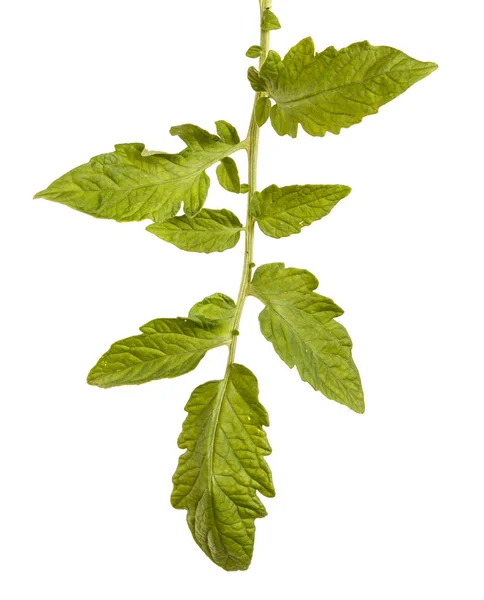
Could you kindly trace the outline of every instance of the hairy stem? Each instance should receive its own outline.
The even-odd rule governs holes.
[[[247,218],[245,228],[245,246],[243,270],[234,319],[233,334],[229,347],[229,353],[227,367],[227,373],[234,361],[236,350],[239,326],[252,275],[253,266],[254,230],[255,222],[250,212],[250,206],[253,195],[257,192],[257,172],[260,129],[256,122],[255,113],[255,104],[262,94],[256,93],[247,139],[248,167],[248,184],[249,188],[248,195]],[[260,43],[262,50],[260,61],[260,68],[264,62],[269,51],[270,39],[270,33],[260,30]],[[271,7],[271,0],[259,0],[260,8],[260,18],[262,23],[263,11]]]

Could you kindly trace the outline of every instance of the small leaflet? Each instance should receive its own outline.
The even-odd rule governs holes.
[[[272,10],[266,8],[263,14],[261,26],[262,31],[267,32],[280,29],[281,27],[279,20]]]
[[[261,46],[257,45],[253,45],[247,50],[246,55],[249,58],[255,59],[260,57],[262,52],[262,50]]]
[[[240,187],[241,187],[239,174],[237,165],[231,157],[226,157],[221,161],[216,170],[217,177],[220,184],[227,191],[238,194],[240,193]]]
[[[262,127],[266,123],[269,118],[272,103],[270,99],[266,97],[258,98],[255,108],[255,115],[257,126]]]
[[[196,216],[191,218],[183,215],[158,223],[154,223],[148,226],[147,230],[161,239],[170,243],[185,251],[204,253],[222,252],[232,248],[238,243],[243,226],[237,216],[227,209],[216,210],[212,209],[202,209]]]

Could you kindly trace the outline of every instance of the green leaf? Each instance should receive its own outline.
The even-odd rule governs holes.
[[[255,115],[257,126],[261,127],[265,124],[269,117],[271,108],[271,102],[269,98],[265,97],[262,97],[257,100],[255,107]]]
[[[260,57],[262,52],[261,46],[257,45],[253,45],[247,50],[246,55],[249,58],[255,59]]]
[[[89,384],[104,388],[122,385],[140,384],[155,380],[180,376],[194,369],[208,350],[228,343],[230,338],[222,336],[208,327],[190,319],[177,318],[175,319],[157,319],[140,328],[142,334],[116,342],[100,359],[90,372],[87,380]]]
[[[265,91],[266,87],[266,82],[261,76],[259,72],[256,68],[252,66],[248,70],[248,78],[253,90],[257,92],[261,92]]]
[[[261,27],[262,31],[267,32],[280,29],[281,25],[276,15],[269,9],[265,9],[263,14],[262,19]]]
[[[240,193],[243,194],[247,194],[249,192],[249,188],[248,184],[241,184]]]
[[[223,143],[234,146],[240,144],[240,138],[236,128],[226,121],[220,120],[215,122],[217,133],[221,139]]]
[[[275,298],[279,295],[287,295],[293,292],[302,293],[311,293],[318,287],[319,283],[316,277],[308,271],[296,268],[285,268],[284,263],[271,263],[262,266],[257,269],[251,283],[251,291],[259,290],[267,299]],[[343,310],[335,305],[331,300],[325,298],[327,310],[331,309],[333,316],[339,316],[343,314]]]
[[[203,326],[209,326],[212,331],[216,331],[219,335],[226,336],[230,336],[233,329],[233,323],[236,311],[236,306],[233,300],[224,294],[218,293],[205,298],[200,302],[196,303],[189,312],[189,318]]]
[[[228,157],[222,160],[216,170],[218,180],[221,186],[228,191],[239,194],[241,185],[237,166],[235,162],[232,158]]]
[[[314,44],[311,38],[306,38],[293,47],[282,60],[276,52],[270,51],[266,61],[257,77],[252,75],[257,82],[257,91],[266,91],[276,102],[271,111],[271,120],[274,128],[278,134],[296,137],[299,123],[309,135],[322,136],[328,131],[337,135],[340,130],[360,122],[366,116],[376,113],[380,107],[404,92],[412,85],[427,76],[437,68],[436,64],[429,62],[419,62],[400,51],[386,46],[372,46],[366,41],[353,44],[338,51],[333,46],[320,53],[314,54]]]
[[[74,169],[53,182],[47,189],[36,194],[35,198],[43,198],[55,201],[98,218],[109,218],[118,221],[138,221],[149,218],[155,221],[162,221],[176,215],[183,201],[185,213],[190,216],[197,214],[203,206],[207,196],[210,182],[205,170],[237,150],[233,132],[229,143],[193,125],[182,125],[171,129],[172,135],[179,135],[188,146],[178,154],[146,151],[143,144],[124,144],[115,146],[115,151],[92,158],[90,162]]]
[[[186,407],[187,415],[178,443],[179,447],[186,450],[179,460],[177,469],[173,477],[174,488],[171,499],[173,507],[188,510],[187,521],[195,541],[213,562],[228,571],[243,570],[248,568],[252,559],[255,531],[254,519],[266,516],[266,511],[256,492],[272,498],[275,494],[270,470],[264,457],[270,454],[271,450],[263,427],[269,425],[268,414],[258,399],[258,383],[254,375],[245,367],[235,364],[228,368],[224,380],[205,383],[194,390]]]
[[[291,186],[280,188],[276,185],[272,185],[261,192],[254,195],[251,201],[251,212],[263,233],[274,238],[281,238],[300,232],[303,226],[307,226],[327,215],[337,203],[351,192],[351,188],[343,185],[317,185]]]
[[[153,234],[185,251],[206,253],[221,252],[234,247],[238,243],[243,226],[235,214],[225,209],[219,210],[203,209],[196,216],[191,218],[184,216],[175,217],[166,221],[151,224],[146,229]]]
[[[290,368],[296,366],[301,378],[329,398],[347,406],[358,413],[364,413],[364,397],[359,374],[351,354],[352,342],[345,328],[333,319],[344,313],[333,301],[314,292],[319,282],[309,271],[285,267],[281,262],[261,266],[255,272],[251,286],[251,293],[266,305],[259,318],[262,332],[266,339],[272,343],[276,352]]]

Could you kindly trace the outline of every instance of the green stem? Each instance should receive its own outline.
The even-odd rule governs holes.
[[[247,219],[245,229],[245,246],[243,270],[236,306],[233,329],[233,335],[229,347],[229,352],[226,375],[234,362],[239,331],[240,322],[252,275],[253,266],[254,230],[255,222],[250,212],[251,201],[257,190],[257,172],[260,129],[256,122],[255,113],[255,104],[262,94],[256,93],[247,139],[248,167],[248,196]],[[270,44],[270,33],[260,30],[260,45],[262,49],[260,60],[260,68],[267,57]],[[262,22],[263,11],[271,7],[271,0],[259,0],[260,8],[260,21]]]
[[[213,413],[207,434],[207,465],[210,465],[210,473],[213,473],[214,444],[215,434],[219,419],[223,401],[229,381],[232,366],[234,363],[240,322],[252,275],[253,263],[254,229],[255,222],[250,213],[250,202],[257,189],[257,171],[260,130],[255,120],[255,104],[262,94],[257,93],[255,99],[247,139],[242,143],[248,154],[248,180],[249,190],[248,195],[247,218],[245,229],[245,246],[243,270],[233,324],[232,338],[229,343],[229,352],[225,374],[218,396],[213,408]],[[262,51],[260,62],[261,67],[267,56],[270,39],[269,33],[261,31],[261,43]],[[270,0],[260,0],[261,20],[263,11],[270,6]],[[210,476],[207,483],[211,494],[212,492],[213,478]]]

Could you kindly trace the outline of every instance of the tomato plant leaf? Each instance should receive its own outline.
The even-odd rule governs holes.
[[[379,108],[407,90],[410,86],[432,73],[438,67],[435,63],[418,61],[398,50],[387,46],[372,46],[367,41],[355,43],[338,51],[333,46],[320,53],[314,53],[314,44],[311,38],[305,38],[290,50],[282,60],[276,52],[271,50],[260,72],[251,76],[257,85],[257,91],[267,92],[276,103],[271,110],[271,120],[274,128],[278,134],[296,137],[299,123],[308,134],[315,136],[324,136],[327,131],[337,135],[344,128],[357,124],[366,116],[376,113]]]
[[[261,27],[262,31],[267,32],[280,29],[281,25],[278,18],[273,11],[268,8],[263,11]]]
[[[359,374],[352,357],[352,342],[345,328],[334,319],[344,312],[331,300],[314,292],[318,284],[316,278],[307,271],[291,268],[287,270],[282,262],[260,266],[255,272],[251,286],[251,293],[264,303],[265,307],[259,317],[262,334],[273,344],[275,350],[282,360],[292,369],[295,365],[302,380],[307,382],[316,390],[321,392],[327,397],[347,406],[358,413],[364,413],[364,397]]]
[[[125,385],[140,384],[159,379],[176,377],[187,373],[195,368],[208,350],[228,343],[229,338],[220,335],[210,328],[189,319],[178,318],[174,319],[156,319],[141,327],[142,334],[118,341],[102,356],[90,372],[87,379],[89,384],[104,388]]]
[[[240,178],[237,165],[233,159],[228,156],[221,161],[216,170],[219,183],[227,191],[239,194],[241,190]]]
[[[188,146],[177,155],[154,151],[146,151],[143,144],[125,144],[117,145],[114,152],[93,157],[88,163],[74,169],[56,180],[45,190],[36,194],[34,198],[45,198],[65,205],[98,218],[107,218],[122,222],[148,219],[163,221],[176,215],[183,202],[185,215],[194,216],[202,209],[207,197],[210,181],[205,169],[227,157],[238,149],[234,143],[236,132],[227,125],[221,126],[229,143],[194,125],[184,125],[171,128],[171,134],[179,136]]]
[[[238,243],[243,226],[235,214],[226,209],[219,210],[203,209],[194,217],[180,216],[161,222],[148,225],[147,230],[163,240],[173,244],[184,251],[208,253],[221,252],[234,247]]]
[[[273,185],[254,195],[251,204],[251,212],[263,233],[274,238],[280,238],[299,233],[303,227],[307,226],[327,215],[337,203],[351,192],[351,188],[343,185],[319,185],[289,186],[281,188]]]
[[[255,532],[254,520],[268,514],[256,493],[272,498],[275,494],[270,470],[265,459],[272,451],[263,427],[269,425],[268,414],[258,399],[258,383],[253,373],[241,365],[229,365],[224,380],[205,383],[194,390],[186,406],[187,416],[178,442],[179,448],[187,450],[180,458],[173,480],[174,486],[171,500],[174,507],[188,510],[187,521],[195,541],[208,556],[218,565],[229,571],[248,569],[252,558]]]

